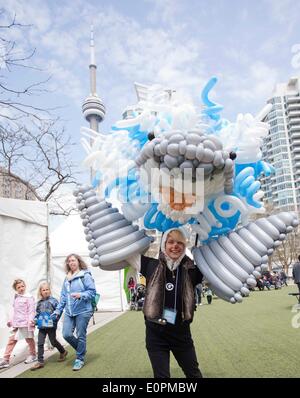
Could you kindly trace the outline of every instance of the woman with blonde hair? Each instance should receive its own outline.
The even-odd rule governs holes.
[[[64,281],[61,293],[60,302],[52,317],[57,318],[61,315],[64,309],[63,337],[76,351],[76,359],[73,366],[73,371],[78,371],[84,366],[84,362],[86,350],[86,340],[87,328],[89,321],[93,314],[92,301],[96,294],[96,292],[94,280],[83,259],[78,254],[71,254],[66,257],[65,263],[66,277]],[[76,336],[73,334],[76,330]]]
[[[161,240],[159,259],[150,258],[145,256],[133,257],[131,263],[146,279],[146,294],[143,309],[146,328],[146,346],[155,378],[170,378],[170,353],[171,351],[187,378],[202,378],[198,363],[189,325],[193,319],[195,304],[194,288],[197,284],[202,282],[203,276],[192,260],[185,254],[187,242],[184,230],[176,227],[165,232]]]

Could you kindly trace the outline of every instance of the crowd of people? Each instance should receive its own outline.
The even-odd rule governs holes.
[[[274,289],[276,290],[282,288],[283,286],[287,286],[287,277],[286,273],[282,270],[280,271],[266,271],[263,273],[261,278],[257,279],[257,289],[261,291],[266,289],[269,290]]]

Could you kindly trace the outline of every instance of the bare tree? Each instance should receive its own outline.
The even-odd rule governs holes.
[[[296,230],[288,234],[286,238],[279,247],[277,247],[271,257],[271,261],[277,266],[283,268],[286,274],[290,265],[297,259],[299,246],[299,227]]]
[[[12,30],[17,29],[26,29],[30,27],[17,22],[16,16],[10,17],[4,9],[0,9],[0,158],[1,174],[15,180],[27,187],[29,191],[33,192],[38,200],[43,201],[57,200],[56,194],[62,185],[75,183],[75,166],[72,160],[72,155],[71,151],[74,144],[66,133],[61,121],[51,113],[55,109],[43,108],[34,104],[36,100],[35,96],[47,92],[46,84],[49,78],[28,84],[24,83],[24,88],[15,88],[12,83],[16,68],[29,68],[37,72],[42,70],[32,65],[32,58],[36,49],[26,52],[19,48],[18,43],[10,39]],[[62,209],[60,214],[64,214],[66,210]]]
[[[16,21],[16,15],[10,17],[4,9],[0,9],[0,117],[4,118],[8,122],[14,122],[14,126],[21,119],[29,117],[34,118],[38,120],[51,117],[51,112],[56,108],[44,108],[33,104],[32,97],[48,91],[45,84],[50,80],[50,77],[45,78],[29,83],[24,82],[23,87],[16,87],[10,82],[10,78],[16,68],[30,69],[42,73],[43,71],[32,64],[32,59],[35,53],[36,49],[25,51],[21,48],[15,40],[9,38],[11,32],[17,29],[28,29],[31,25],[25,25]]]
[[[74,144],[59,125],[59,120],[39,122],[39,123],[32,122],[30,128],[23,126],[16,130],[12,130],[0,128],[0,163],[4,169],[3,173],[18,179],[21,183],[34,189],[38,200],[47,201],[53,197],[55,193],[62,184],[71,184],[75,183],[75,166],[72,160],[72,155],[71,151]]]

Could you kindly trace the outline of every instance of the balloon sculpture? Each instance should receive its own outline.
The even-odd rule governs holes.
[[[268,134],[269,126],[262,121],[272,106],[268,105],[256,116],[239,114],[235,123],[231,123],[220,116],[223,107],[209,99],[209,93],[218,80],[213,76],[202,91],[202,106],[197,110],[193,105],[180,103],[159,86],[148,87],[146,98],[138,103],[132,118],[121,120],[116,123],[109,134],[98,133],[86,128],[82,129],[82,144],[88,154],[83,165],[92,169],[95,175],[92,186],[80,187],[74,191],[83,222],[93,265],[110,271],[126,267],[132,255],[145,253],[153,239],[132,223],[137,220],[147,229],[155,229],[162,232],[175,227],[189,227],[197,234],[198,244],[192,251],[195,262],[218,296],[232,303],[241,302],[243,297],[249,294],[249,287],[254,287],[262,271],[266,270],[268,257],[274,250],[298,224],[297,215],[291,211],[249,221],[251,215],[265,212],[262,200],[263,195],[258,178],[262,174],[268,177],[275,171],[271,165],[261,160],[262,156],[260,149],[263,137]],[[121,204],[121,212],[105,200],[117,190]],[[100,185],[104,191],[100,198],[95,191]]]

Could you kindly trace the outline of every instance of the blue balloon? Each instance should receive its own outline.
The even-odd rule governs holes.
[[[153,204],[152,205],[148,211],[146,213],[144,217],[144,224],[146,228],[151,229],[155,229],[155,222],[152,221],[153,216],[157,213],[157,209],[158,205],[157,203]]]
[[[133,126],[121,128],[114,125],[111,129],[114,131],[116,131],[125,130],[129,132],[129,137],[132,141],[136,141],[138,145],[139,148],[142,148],[148,140],[148,133],[145,131],[141,131],[140,128],[140,124],[138,124]]]
[[[218,80],[217,77],[213,76],[208,82],[205,86],[202,91],[201,96],[202,101],[206,107],[202,112],[202,114],[208,116],[208,118],[214,122],[212,126],[213,132],[217,132],[228,125],[229,121],[226,120],[221,118],[220,113],[223,109],[224,107],[221,105],[215,102],[211,101],[208,97],[209,93],[213,87],[214,87]]]
[[[102,173],[99,171],[97,171],[94,178],[93,177],[92,184],[93,188],[97,188],[100,185]]]
[[[265,176],[269,176],[274,173],[275,173],[275,168],[270,164],[264,161],[259,161],[257,165],[257,178],[262,172]]]
[[[221,105],[217,104],[209,99],[208,96],[209,93],[213,87],[214,87],[218,80],[217,77],[213,76],[207,83],[203,89],[201,95],[202,102],[208,107],[210,107],[212,108],[216,106],[221,107],[222,110],[223,108]]]
[[[172,220],[164,215],[161,211],[157,211],[158,203],[154,203],[146,213],[144,217],[144,224],[146,228],[151,229],[156,229],[161,232],[164,232],[171,228],[176,228],[181,226],[182,224],[181,223],[172,221]]]
[[[221,216],[220,215],[215,208],[214,204],[215,200],[213,200],[209,203],[208,208],[215,217],[222,225],[221,227],[212,227],[211,232],[210,230],[209,237],[210,237],[222,235],[227,233],[235,228],[240,218],[241,213],[238,210],[233,216],[225,218]],[[222,208],[225,210],[230,207],[230,204],[225,202],[226,203],[222,204]]]
[[[270,164],[264,161],[253,162],[249,163],[238,163],[238,158],[235,162],[235,174],[237,175],[244,169],[250,167],[252,167],[254,171],[254,175],[255,179],[259,177],[262,172],[265,176],[269,176],[273,173],[275,173],[275,168]]]
[[[255,172],[254,168],[249,166],[242,169],[237,175],[234,182],[234,192],[238,197],[241,196],[245,198],[247,203],[252,206],[258,208],[262,207],[262,203],[254,199],[253,197],[259,190],[261,186],[260,182],[255,180],[254,176]]]

